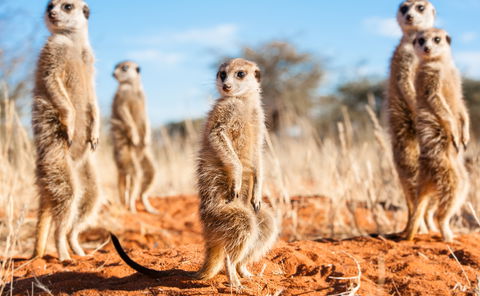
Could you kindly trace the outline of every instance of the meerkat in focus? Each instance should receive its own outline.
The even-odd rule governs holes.
[[[149,203],[148,196],[154,184],[156,172],[150,145],[151,137],[151,133],[146,112],[146,106],[145,97],[141,81],[140,68],[135,62],[127,61],[116,65],[113,75],[119,83],[112,107],[111,131],[113,139],[114,153],[116,163],[118,170],[118,185],[120,197],[124,203],[132,212],[136,211],[136,200],[139,195],[147,211],[151,213],[157,213],[153,206]]]
[[[217,100],[207,119],[197,165],[197,172],[200,201],[200,215],[203,225],[206,255],[203,266],[199,271],[192,275],[194,278],[206,280],[215,277],[225,264],[231,285],[235,287],[241,286],[238,274],[242,277],[248,277],[252,275],[246,268],[247,264],[258,260],[269,251],[275,242],[279,232],[279,226],[271,208],[262,205],[263,161],[263,148],[266,130],[264,120],[264,112],[261,104],[260,71],[255,63],[242,59],[234,59],[220,66],[217,76],[217,88],[222,97]],[[133,262],[124,252],[115,237],[112,237],[117,250],[125,262],[138,271],[151,276],[165,276],[164,273],[144,268]]]
[[[93,215],[99,207],[99,196],[96,174],[91,161],[92,153],[98,144],[99,132],[99,114],[94,86],[94,56],[89,42],[88,29],[89,8],[83,0],[51,0],[48,5],[45,14],[45,22],[51,34],[41,52],[37,67],[32,112],[32,120],[34,139],[36,150],[36,183],[39,190],[40,201],[34,257],[44,256],[48,236],[52,223],[55,225],[55,241],[60,261],[70,260],[67,242],[77,255],[86,255],[78,242],[78,235],[85,225],[93,219]]]
[[[402,3],[399,8],[397,14],[397,20],[403,32],[403,36],[393,55],[390,67],[390,73],[387,98],[388,98],[388,115],[391,137],[393,152],[393,158],[406,201],[408,208],[408,216],[411,217],[415,203],[418,171],[418,160],[420,151],[416,133],[415,121],[416,99],[416,94],[414,85],[415,73],[418,63],[418,59],[415,54],[413,43],[416,33],[421,30],[430,28],[434,26],[436,12],[434,7],[429,1],[423,0],[407,0]],[[425,228],[423,220],[422,221],[422,228]]]
[[[417,34],[414,42],[416,53],[420,61],[415,82],[417,97],[417,118],[416,122],[420,147],[418,190],[416,206],[405,237],[409,240],[413,239],[420,224],[420,220],[429,204],[435,203],[436,207],[435,217],[444,240],[450,243],[453,239],[453,234],[450,228],[450,220],[466,199],[469,189],[469,178],[465,167],[464,154],[470,139],[470,123],[467,109],[463,99],[461,78],[451,56],[451,37],[442,29],[428,29]]]

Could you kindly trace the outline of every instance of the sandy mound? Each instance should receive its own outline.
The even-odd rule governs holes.
[[[438,235],[422,235],[414,242],[397,242],[380,237],[360,237],[343,240],[314,239],[288,242],[294,235],[291,219],[287,219],[284,226],[284,234],[273,250],[260,262],[249,268],[259,276],[243,280],[244,288],[240,295],[331,295],[343,293],[352,289],[360,283],[359,295],[474,295],[480,268],[480,234],[461,235],[455,244],[442,244]],[[230,295],[236,293],[229,288],[227,278],[223,272],[211,281],[196,281],[180,277],[172,277],[159,280],[150,279],[133,271],[121,262],[110,243],[86,258],[74,257],[73,262],[60,263],[54,254],[31,262],[20,258],[16,258],[12,292],[8,285],[5,294],[22,295],[79,295]],[[156,216],[141,212],[137,214],[121,214],[124,221],[123,232],[118,232],[120,240],[132,258],[145,265],[157,269],[172,269],[195,270],[201,265],[203,254],[201,229],[197,214],[197,197],[181,196],[169,198],[151,200],[155,207],[162,210],[162,215]],[[318,197],[302,198],[302,209],[296,219],[295,227],[303,229],[314,237],[312,224],[321,223],[327,218],[311,214],[322,200]],[[94,228],[82,236],[86,246],[95,246],[108,239],[108,231]],[[366,221],[364,226],[369,230],[372,226]]]

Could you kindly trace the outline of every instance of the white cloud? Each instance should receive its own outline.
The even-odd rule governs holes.
[[[129,58],[137,61],[146,62],[152,62],[157,64],[166,65],[175,65],[183,61],[184,57],[183,55],[178,53],[164,52],[154,49],[146,49],[129,52],[128,56]]]
[[[363,20],[363,24],[367,30],[376,35],[384,37],[393,38],[401,38],[402,34],[401,30],[395,18],[388,18],[372,17]]]
[[[193,43],[202,45],[207,46],[223,46],[234,42],[236,38],[236,34],[238,30],[237,26],[230,24],[223,24],[212,28],[200,29],[193,29],[178,33],[173,35],[172,38],[175,41],[182,43]]]
[[[221,24],[216,26],[207,28],[196,28],[188,29],[183,31],[175,32],[158,33],[153,36],[145,36],[140,38],[139,42],[147,45],[164,46],[171,46],[180,45],[185,46],[186,44],[199,46],[210,47],[210,48],[231,46],[236,42],[238,30],[237,26],[233,24]]]
[[[466,51],[464,52],[459,52],[455,54],[455,60],[456,60],[461,71],[466,75],[470,77],[479,78],[480,78],[480,51]]]
[[[476,40],[477,38],[477,33],[475,32],[464,32],[464,33],[460,35],[460,41],[464,43],[470,43]]]

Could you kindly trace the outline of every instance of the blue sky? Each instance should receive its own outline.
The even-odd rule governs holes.
[[[245,0],[241,1],[191,0],[168,1],[164,0],[89,0],[91,10],[90,37],[97,59],[97,92],[103,116],[110,114],[110,104],[117,85],[111,75],[115,63],[127,59],[133,59],[142,66],[143,80],[148,100],[148,112],[154,125],[191,117],[203,116],[217,95],[214,88],[215,66],[221,56],[236,56],[243,45],[254,46],[271,40],[288,39],[300,49],[312,53],[325,61],[328,71],[327,80],[320,92],[325,93],[331,91],[337,83],[360,76],[385,77],[388,69],[388,61],[400,35],[394,18],[400,1],[380,0],[318,1],[310,0]],[[480,0],[433,0],[438,12],[438,26],[447,29],[454,39],[453,48],[458,67],[466,74],[480,79]],[[23,9],[25,13],[25,25],[37,24],[43,41],[48,35],[41,18],[47,1],[39,0],[6,0],[11,6]]]

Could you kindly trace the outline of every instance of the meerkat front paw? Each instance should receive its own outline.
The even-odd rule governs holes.
[[[89,141],[88,141],[91,147],[91,150],[94,151],[95,151],[98,145],[99,141],[99,128],[95,127],[94,127],[89,138]]]
[[[464,130],[462,134],[462,140],[463,148],[466,150],[470,141],[470,136],[468,128],[464,128]]]
[[[132,132],[130,138],[131,141],[134,146],[138,146],[140,142],[140,138],[137,132]]]
[[[236,181],[234,181],[231,187],[229,195],[227,199],[227,204],[232,202],[236,199],[240,198],[241,192],[242,182],[241,175],[240,173],[240,177],[235,177]]]
[[[454,134],[452,136],[452,143],[457,153],[458,152],[460,151],[460,144],[461,144],[458,136]]]
[[[65,130],[65,137],[67,141],[68,146],[70,147],[72,144],[75,131],[75,118],[73,115],[69,114],[66,115],[61,117],[60,120],[61,124],[64,126]]]
[[[255,212],[258,213],[260,211],[261,207],[261,202],[262,204],[261,198],[258,198],[254,197],[253,199],[252,197],[251,203]]]
[[[91,137],[89,141],[91,148],[92,151],[95,151],[97,147],[99,142],[99,138],[97,137]]]

